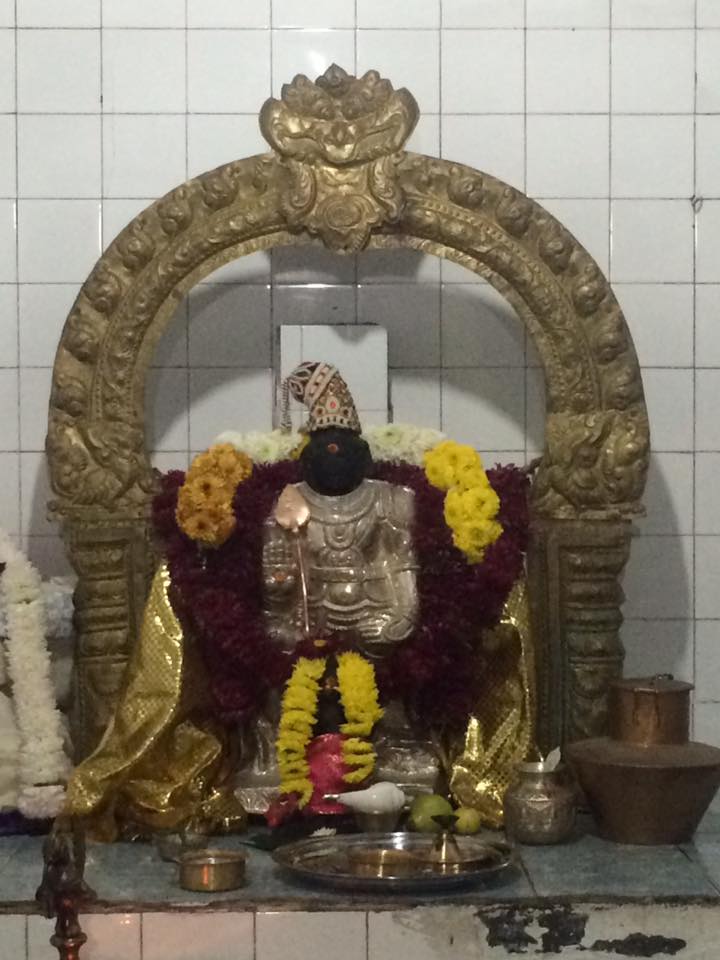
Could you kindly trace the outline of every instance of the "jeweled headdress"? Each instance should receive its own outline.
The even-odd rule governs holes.
[[[349,389],[336,367],[325,362],[317,361],[301,362],[285,380],[285,388],[294,398],[309,408],[309,416],[304,430],[309,433],[330,427],[338,427],[361,433],[361,427],[355,404]]]

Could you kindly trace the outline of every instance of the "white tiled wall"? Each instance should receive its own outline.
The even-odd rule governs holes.
[[[423,115],[410,147],[482,167],[535,196],[568,225],[609,273],[635,336],[645,376],[655,451],[644,519],[627,578],[628,671],[668,670],[697,681],[697,735],[720,743],[720,494],[720,421],[715,413],[720,387],[720,6],[718,0],[272,0],[0,0],[0,403],[0,460],[4,481],[0,522],[24,540],[47,574],[63,568],[64,558],[43,515],[47,492],[41,453],[53,350],[68,306],[101,249],[149,201],[176,183],[222,162],[265,149],[255,119],[261,102],[299,71],[315,76],[334,60],[352,71],[374,67],[416,93]],[[365,255],[355,261],[290,249],[225,267],[190,295],[158,354],[148,393],[155,460],[163,467],[182,462],[221,429],[269,426],[276,347],[270,328],[289,323],[382,323],[389,330],[390,390],[395,418],[421,420],[504,460],[524,461],[542,446],[541,376],[520,325],[493,291],[453,265],[408,255]]]

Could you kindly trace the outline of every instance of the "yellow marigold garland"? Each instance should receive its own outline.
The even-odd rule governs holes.
[[[326,658],[299,658],[283,694],[276,747],[281,779],[281,794],[298,793],[300,807],[304,807],[310,800],[313,790],[306,753],[317,718],[320,683],[326,667]],[[371,774],[375,763],[374,749],[368,739],[376,723],[382,716],[373,666],[359,654],[349,652],[338,655],[337,677],[341,700],[346,719],[340,731],[348,736],[343,745],[343,760],[352,770],[343,778],[349,784],[362,782]]]
[[[179,526],[187,536],[207,546],[220,547],[235,531],[236,522],[232,507],[232,501],[237,486],[249,476],[253,468],[252,460],[230,444],[217,444],[195,458],[178,493],[176,516]]]
[[[466,557],[469,563],[478,563],[482,561],[486,548],[500,537],[504,529],[496,519],[500,506],[499,498],[491,486],[479,455],[471,446],[458,444],[446,439],[424,455],[425,472],[430,484],[446,491],[444,506],[445,521],[452,531],[454,544]]]

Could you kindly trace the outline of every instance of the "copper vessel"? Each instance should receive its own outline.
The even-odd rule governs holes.
[[[669,674],[654,677],[619,680],[612,685],[610,699],[610,737],[580,741],[566,747],[566,755],[574,769],[602,835],[617,842],[632,844],[668,844],[684,842],[691,838],[720,784],[720,748],[688,741],[691,684],[674,680]]]

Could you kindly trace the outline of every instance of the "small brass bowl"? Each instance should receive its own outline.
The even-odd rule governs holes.
[[[375,847],[367,849],[350,849],[347,854],[350,871],[359,877],[388,878],[404,878],[418,873],[418,863],[416,857],[408,851],[392,848]]]
[[[395,811],[375,812],[368,812],[354,811],[354,817],[357,825],[360,830],[365,833],[390,833],[396,831],[402,810]]]
[[[246,872],[246,854],[240,851],[218,850],[202,850],[183,854],[179,860],[179,878],[180,886],[187,890],[203,892],[220,892],[240,888],[245,884]]]

